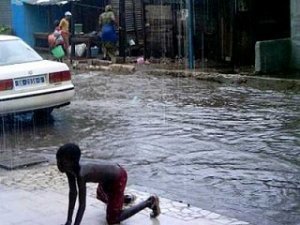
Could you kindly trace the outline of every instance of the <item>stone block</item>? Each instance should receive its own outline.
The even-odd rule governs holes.
[[[255,72],[258,73],[266,73],[279,72],[288,69],[290,65],[291,51],[291,40],[289,39],[277,39],[279,40],[274,40],[260,41],[256,42],[255,49]]]
[[[112,64],[111,66],[110,64],[110,67],[113,72],[126,73],[133,73],[135,70],[135,66],[131,65],[116,64]]]

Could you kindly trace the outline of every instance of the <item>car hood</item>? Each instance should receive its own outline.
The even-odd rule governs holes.
[[[0,66],[0,79],[7,79],[19,77],[23,77],[42,74],[45,74],[53,72],[69,70],[68,66],[64,63],[46,60],[42,60],[40,61],[30,62],[26,63],[16,64],[12,65]]]

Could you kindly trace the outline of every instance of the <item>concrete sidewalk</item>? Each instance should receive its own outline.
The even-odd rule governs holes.
[[[46,165],[37,167],[10,171],[0,170],[0,205],[1,225],[15,225],[19,224],[26,225],[38,225],[63,224],[66,220],[68,201],[68,189],[65,177],[61,175],[53,165]],[[247,225],[249,223],[230,218],[205,210],[182,203],[163,198],[160,198],[162,214],[157,218],[151,219],[149,215],[151,211],[147,209],[121,223],[125,225]],[[88,193],[86,210],[81,225],[105,225],[105,205],[95,198],[96,185],[89,185],[87,192]],[[136,190],[134,187],[129,187],[125,191],[137,195],[136,203],[147,198],[150,194]]]

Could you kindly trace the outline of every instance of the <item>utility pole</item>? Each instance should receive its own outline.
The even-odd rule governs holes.
[[[75,45],[74,41],[72,41],[75,37],[75,11],[74,2],[72,1],[70,2],[71,6],[71,13],[72,15],[70,23],[71,21],[71,34],[70,38],[71,44],[71,54],[70,59],[72,65],[73,62],[74,57],[75,59]],[[68,49],[67,50],[68,52]]]
[[[126,48],[126,21],[125,4],[125,0],[119,0],[119,24],[120,28],[119,33],[119,56],[123,57],[124,62],[125,62],[125,58],[126,56],[125,52]]]
[[[193,0],[187,0],[188,18],[188,55],[189,69],[193,69],[195,68],[194,59],[194,15]]]
[[[144,60],[148,59],[149,55],[148,57],[148,51],[147,47],[148,49],[147,42],[147,35],[149,27],[147,26],[146,25],[147,21],[146,20],[146,8],[144,0],[140,1],[142,2],[142,18],[143,16],[142,23],[143,33],[143,37],[144,51],[143,49]]]

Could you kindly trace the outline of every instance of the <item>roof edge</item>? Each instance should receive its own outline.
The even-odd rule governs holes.
[[[22,1],[24,3],[32,5],[64,5],[72,1],[76,1],[74,0],[19,0]]]

